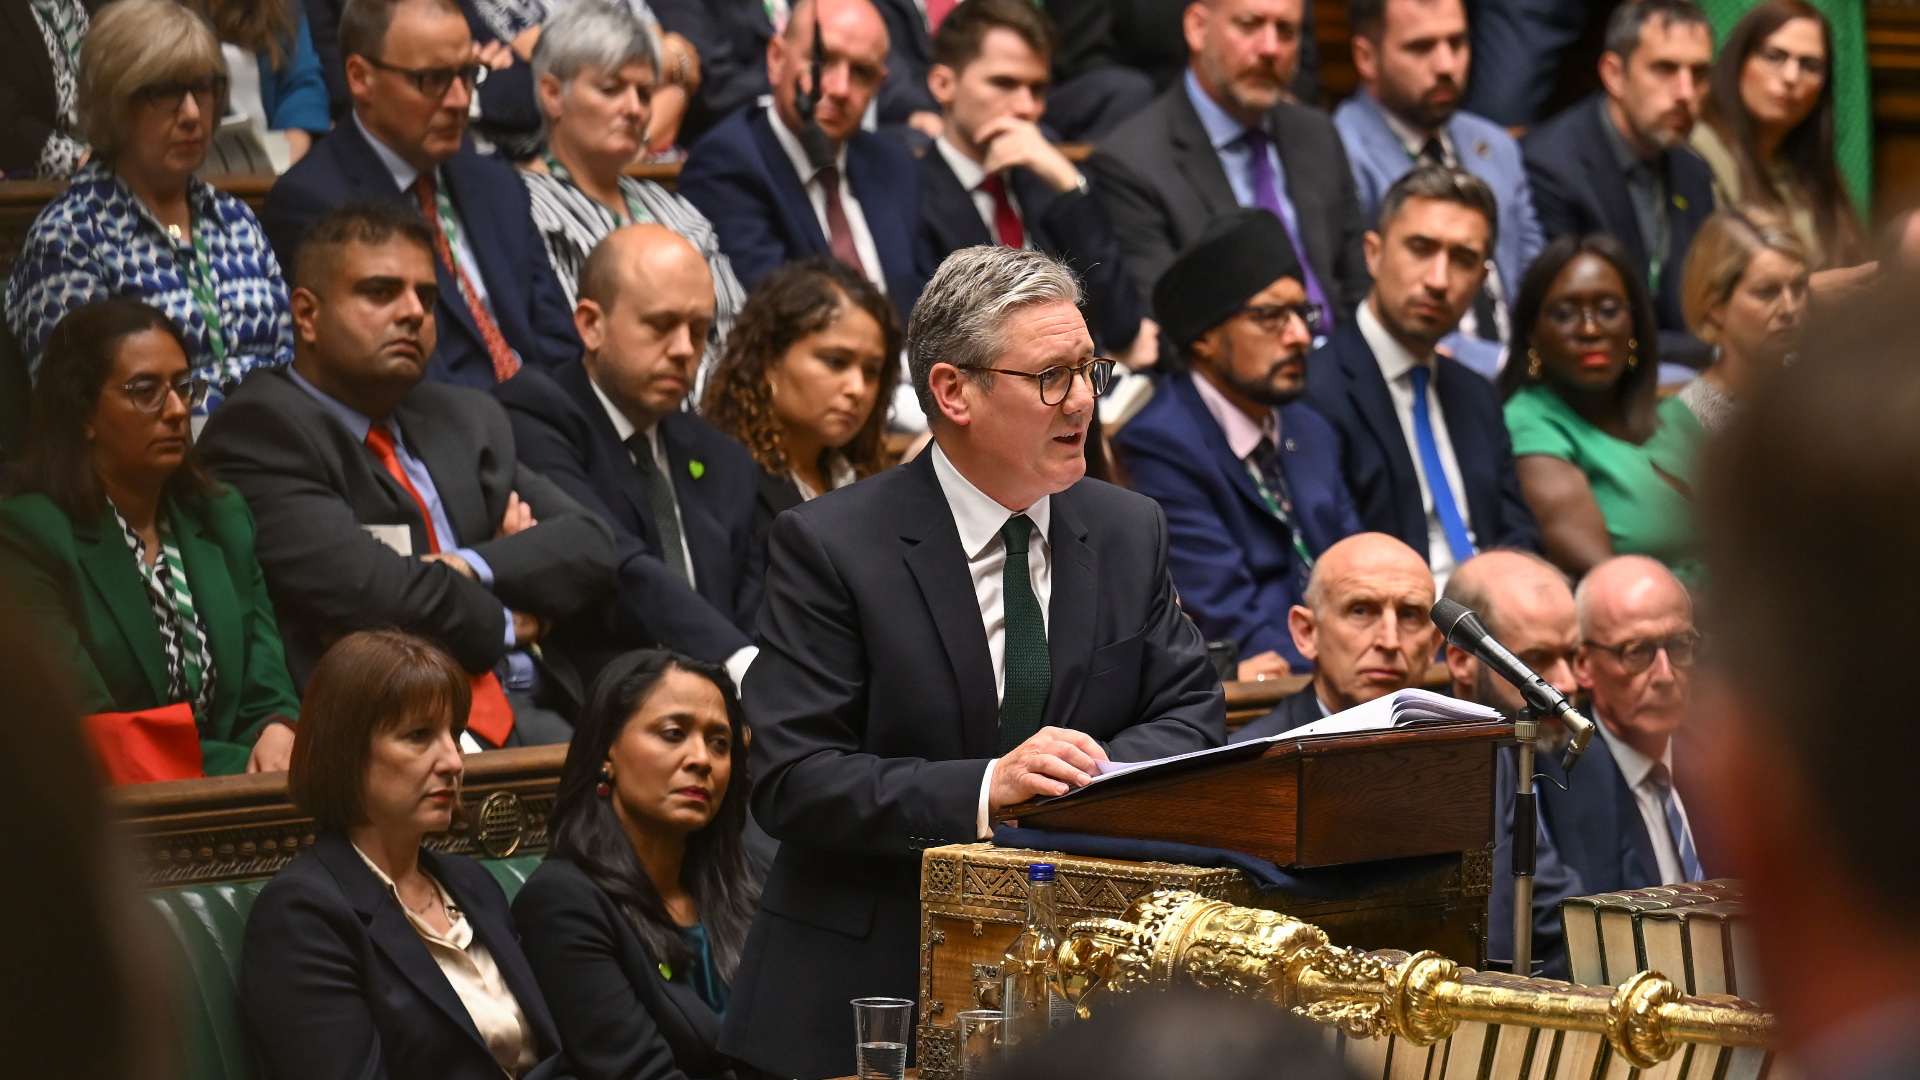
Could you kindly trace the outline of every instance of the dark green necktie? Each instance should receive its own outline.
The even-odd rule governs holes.
[[[1039,730],[1051,685],[1051,668],[1044,617],[1029,576],[1028,549],[1034,523],[1022,514],[1010,518],[1000,531],[1006,551],[1002,590],[1005,627],[1004,676],[1000,724],[1000,746],[1003,754],[1015,748]]]
[[[637,432],[626,440],[639,474],[660,535],[661,545],[660,556],[674,574],[685,584],[691,581],[670,479],[659,469],[650,440],[645,432]]]

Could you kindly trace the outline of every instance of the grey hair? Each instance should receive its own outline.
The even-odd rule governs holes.
[[[1071,269],[1042,252],[998,246],[976,246],[955,251],[944,260],[915,303],[908,326],[907,345],[910,380],[923,410],[931,420],[939,415],[929,384],[931,368],[945,361],[990,387],[993,375],[977,370],[991,365],[1007,350],[1006,326],[1013,315],[1024,308],[1061,301],[1078,306],[1082,299],[1081,285]]]
[[[563,93],[569,93],[573,80],[586,70],[613,72],[630,63],[646,63],[659,75],[661,68],[661,46],[656,27],[622,5],[602,0],[571,0],[546,19],[530,59],[536,86],[544,75],[551,74],[559,81]],[[542,110],[543,132],[549,123]]]

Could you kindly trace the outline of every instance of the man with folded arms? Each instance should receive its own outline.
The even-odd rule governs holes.
[[[430,227],[417,214],[388,202],[368,201],[332,211],[307,231],[294,272],[295,357],[291,367],[261,373],[229,398],[200,441],[208,466],[245,496],[258,526],[257,554],[275,604],[291,673],[301,686],[331,642],[360,629],[396,628],[427,638],[449,652],[473,677],[472,748],[564,742],[572,732],[560,714],[578,703],[579,687],[563,664],[540,662],[531,650],[552,623],[601,599],[613,581],[614,553],[610,529],[553,485],[516,461],[512,431],[502,407],[481,391],[424,380],[436,338],[434,243]]]
[[[784,1077],[839,1077],[855,1071],[847,1001],[861,996],[918,996],[920,854],[925,848],[983,838],[1000,810],[1088,783],[1100,760],[1143,760],[1218,746],[1224,739],[1224,696],[1199,632],[1180,611],[1168,567],[1168,524],[1152,500],[1085,477],[1084,444],[1097,393],[1108,386],[1112,362],[1095,358],[1074,276],[1044,253],[984,245],[952,254],[925,289],[908,330],[911,384],[932,422],[933,445],[911,462],[791,509],[773,527],[758,657],[745,677],[744,702],[753,733],[754,816],[781,844],[733,984],[721,1050],[758,1069]]]
[[[1289,626],[1296,648],[1313,667],[1313,683],[1281,702],[1271,713],[1242,727],[1231,736],[1234,743],[1271,736],[1422,683],[1439,639],[1429,614],[1435,598],[1432,576],[1421,556],[1398,539],[1381,533],[1360,533],[1330,546],[1313,566],[1303,603],[1289,609]]]

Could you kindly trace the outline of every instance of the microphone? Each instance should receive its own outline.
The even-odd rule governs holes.
[[[1565,697],[1495,639],[1473,611],[1454,601],[1442,598],[1431,608],[1431,620],[1442,632],[1447,642],[1474,656],[1519,690],[1529,706],[1543,715],[1556,717],[1566,726],[1571,736],[1562,764],[1563,771],[1569,775],[1593,736],[1594,724],[1575,710]]]
[[[795,107],[803,125],[797,136],[807,156],[811,167],[816,171],[834,164],[835,156],[828,138],[815,119],[815,112],[822,95],[823,56],[824,48],[820,23],[816,13],[813,48],[810,70],[812,81],[811,92],[801,86],[799,80],[795,80]]]

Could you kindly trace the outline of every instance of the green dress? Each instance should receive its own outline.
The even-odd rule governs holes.
[[[1641,446],[1615,438],[1586,421],[1564,399],[1542,384],[1519,389],[1503,408],[1516,457],[1535,453],[1565,460],[1579,468],[1586,476],[1606,522],[1615,553],[1648,555],[1664,563],[1689,585],[1699,584],[1703,578],[1696,547],[1691,493],[1696,455],[1707,435],[1688,407],[1675,396],[1658,402],[1656,432]],[[1687,494],[1658,473],[1663,472],[1684,484]]]

